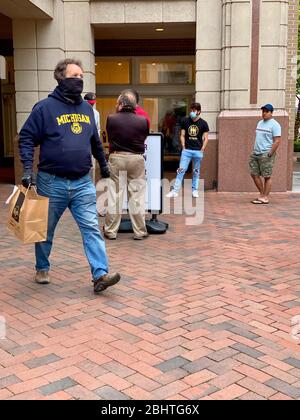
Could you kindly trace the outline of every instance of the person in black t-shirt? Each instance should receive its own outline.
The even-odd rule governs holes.
[[[201,111],[201,104],[196,102],[191,104],[189,117],[184,118],[181,125],[181,134],[180,138],[182,147],[182,153],[174,187],[165,197],[172,198],[178,197],[178,193],[180,189],[182,181],[191,161],[193,161],[192,193],[195,198],[199,197],[198,190],[200,171],[200,167],[203,157],[203,153],[207,145],[209,128],[207,122],[200,117]]]

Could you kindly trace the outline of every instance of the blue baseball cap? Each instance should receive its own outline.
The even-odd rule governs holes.
[[[262,110],[265,109],[270,112],[273,112],[274,110],[274,108],[272,104],[267,104],[261,107]]]

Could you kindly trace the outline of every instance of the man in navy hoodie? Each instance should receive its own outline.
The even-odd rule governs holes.
[[[46,284],[50,282],[49,272],[50,266],[49,260],[55,228],[64,211],[69,208],[81,232],[85,252],[90,265],[94,286],[94,292],[98,293],[115,284],[120,280],[120,273],[108,274],[108,264],[104,240],[100,233],[96,208],[96,191],[89,174],[92,163],[92,154],[99,163],[102,177],[109,177],[109,171],[95,122],[93,110],[88,103],[82,100],[81,94],[83,89],[83,71],[81,61],[72,59],[66,59],[59,62],[55,68],[54,75],[58,85],[48,97],[35,105],[29,117],[20,131],[19,142],[20,157],[24,167],[24,174],[22,178],[22,183],[27,189],[31,185],[37,184],[38,193],[49,198],[48,235],[46,241],[35,244],[36,266],[35,281],[40,284]],[[33,172],[34,147],[40,146],[40,151],[37,180]]]

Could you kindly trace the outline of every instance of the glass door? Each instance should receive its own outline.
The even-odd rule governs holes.
[[[181,148],[180,139],[181,121],[186,116],[191,98],[185,97],[177,97],[156,97],[150,98],[146,96],[143,100],[143,106],[150,116],[151,124],[151,130],[154,131],[162,132],[164,136],[164,152],[165,160],[172,160],[170,157],[179,155]]]
[[[100,114],[100,128],[101,138],[106,154],[108,154],[109,150],[109,146],[106,131],[106,123],[108,115],[114,113],[116,107],[117,97],[112,97],[110,98],[97,98],[96,107],[97,110]]]

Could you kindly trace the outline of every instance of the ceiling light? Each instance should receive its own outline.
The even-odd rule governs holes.
[[[117,64],[118,66],[122,66],[122,62],[118,62]]]
[[[155,31],[159,32],[163,32],[164,30],[164,28],[155,28]]]

